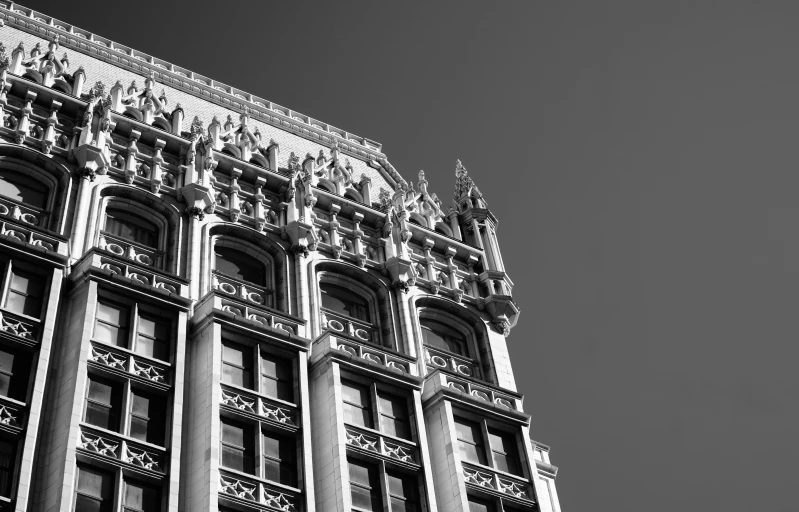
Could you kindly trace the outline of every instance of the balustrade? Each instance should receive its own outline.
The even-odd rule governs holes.
[[[489,468],[462,462],[462,469],[464,477],[466,483],[480,487],[484,489],[489,489],[508,496],[529,501],[533,501],[530,482],[524,478],[513,475],[498,472]]]
[[[481,378],[479,369],[475,361],[426,346],[425,351],[427,366],[431,367],[434,369],[439,368],[449,370],[461,375],[472,378]]]
[[[482,401],[510,409],[519,410],[516,405],[516,398],[512,396],[495,390],[489,387],[476,384],[464,379],[461,379],[447,375],[446,379],[448,387],[469,395]]]
[[[102,250],[107,251],[120,258],[129,260],[141,265],[158,269],[163,269],[164,252],[150,248],[110,234],[105,232],[101,232],[98,243],[98,247]]]
[[[182,289],[182,285],[179,281],[169,278],[145,268],[126,263],[106,257],[99,257],[94,264],[100,268],[109,271],[114,274],[126,277],[143,284],[175,294],[180,294]]]
[[[21,404],[19,405],[6,397],[0,396],[0,425],[15,428],[21,428],[24,422],[23,418],[24,410]]]
[[[354,357],[375,363],[405,374],[415,374],[415,366],[410,358],[404,358],[373,346],[371,345],[365,345],[348,340],[334,338],[334,348],[340,351],[351,355]]]
[[[161,448],[151,448],[122,437],[117,437],[112,434],[93,429],[85,425],[80,425],[80,438],[76,448],[114,459],[139,468],[165,474],[166,449]]]
[[[38,233],[34,230],[9,222],[0,222],[0,234],[13,238],[21,242],[30,244],[50,251],[59,252],[62,244],[58,239]]]
[[[332,331],[357,340],[369,343],[379,343],[379,334],[377,329],[370,324],[353,319],[333,312],[323,308],[322,311],[322,329]]]
[[[268,420],[290,426],[298,426],[297,409],[283,404],[280,404],[275,400],[252,393],[247,393],[222,384],[220,387],[220,403],[221,405],[259,416]]]
[[[232,278],[218,271],[213,271],[212,280],[212,288],[224,294],[225,294],[246,302],[261,306],[274,307],[273,291],[267,288],[258,286]]]
[[[224,295],[218,295],[213,298],[213,307],[221,310],[241,318],[258,323],[266,327],[294,335],[303,335],[303,324],[299,321],[287,315],[282,315],[274,311],[261,308],[228,298]]]
[[[299,492],[286,489],[254,477],[241,475],[220,469],[219,476],[220,496],[231,497],[260,504],[275,510],[286,512],[298,512],[300,508],[300,499]]]
[[[347,445],[377,454],[379,454],[387,458],[411,464],[419,464],[419,461],[416,444],[410,441],[402,440],[382,434],[378,432],[364,429],[347,424],[345,425],[346,437],[345,441]]]
[[[39,332],[40,326],[38,321],[14,314],[4,310],[0,310],[0,331],[32,341],[38,341],[39,337]]]
[[[48,213],[40,209],[36,208],[16,202],[5,197],[0,197],[0,215],[8,216],[23,223],[42,228],[47,229],[47,225]]]
[[[143,357],[125,352],[97,342],[92,342],[88,360],[94,363],[128,373],[147,380],[153,383],[165,385],[169,384],[168,379],[168,371],[165,365],[155,364]]]

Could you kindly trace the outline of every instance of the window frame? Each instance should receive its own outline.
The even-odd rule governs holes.
[[[123,350],[137,357],[141,357],[160,365],[171,365],[173,362],[177,328],[177,321],[173,312],[160,310],[143,302],[116,297],[112,299],[106,297],[107,292],[99,293],[94,308],[94,321],[91,339],[96,342]],[[98,314],[101,304],[105,304],[125,310],[127,320],[125,342],[124,346],[113,344],[96,336],[98,323],[109,325],[118,326],[99,319]],[[149,355],[139,351],[140,321],[142,317],[149,319],[155,319],[167,325],[169,340],[160,340],[154,336],[153,355]],[[165,344],[165,360],[155,356],[155,350],[157,342]]]
[[[48,180],[39,179],[41,175],[39,172],[31,172],[32,168],[21,170],[10,168],[12,164],[8,164],[4,163],[0,170],[0,176],[8,176],[4,173],[21,176],[23,182],[29,180],[39,184],[45,189],[43,205],[41,207],[28,204],[24,202],[5,195],[0,192],[0,197],[15,204],[46,214],[50,213],[52,207],[53,193],[56,188],[55,184]],[[23,188],[34,188],[23,184]],[[47,228],[47,220],[42,227]],[[1,179],[0,181],[9,181]]]
[[[366,383],[361,379],[348,375],[342,375],[340,381],[342,388],[341,403],[350,404],[345,398],[343,390],[344,386],[348,386],[368,391],[368,404],[360,408],[368,412],[372,426],[368,427],[348,422],[347,423],[355,427],[372,431],[386,437],[400,440],[405,442],[418,443],[418,432],[415,420],[416,418],[411,393],[402,393],[395,389],[390,389],[380,381],[374,381]],[[383,423],[383,417],[392,417],[383,413],[380,403],[380,399],[387,396],[405,401],[406,425],[408,432],[408,438],[388,433]]]
[[[163,510],[167,494],[164,487],[168,479],[159,481],[142,476],[129,476],[123,468],[98,464],[92,459],[79,455],[75,468],[72,512],[80,512],[77,508],[77,496],[80,494],[95,501],[97,497],[79,491],[80,472],[84,468],[88,468],[89,472],[101,474],[109,478],[109,497],[102,500],[108,503],[103,510],[127,512],[132,511],[138,512],[139,509],[130,508],[125,504],[128,484],[133,483],[141,487],[156,491],[158,499],[158,510]]]
[[[231,235],[221,234],[211,235],[210,249],[207,255],[210,283],[209,289],[217,289],[217,276],[231,280],[244,286],[259,290],[264,294],[264,302],[262,306],[277,309],[287,309],[284,299],[279,297],[281,291],[286,292],[282,282],[286,278],[278,280],[278,266],[282,272],[284,266],[275,259],[278,255],[274,256],[262,248]],[[264,266],[264,276],[265,286],[247,281],[218,270],[216,251],[217,247],[240,252],[244,255],[253,259]]]
[[[0,345],[0,352],[8,354],[12,356],[11,370],[0,370],[0,375],[8,376],[8,390],[7,394],[0,394],[4,400],[8,400],[22,404],[27,404],[29,398],[29,393],[32,389],[31,383],[36,373],[33,364],[33,354],[21,346],[4,343]]]
[[[20,453],[19,452],[19,441],[11,438],[2,437],[0,440],[0,444],[4,443],[10,446],[10,454],[7,468],[0,467],[0,491],[2,490],[2,479],[3,473],[6,473],[7,483],[6,483],[8,495],[4,495],[0,493],[0,496],[10,499],[14,498],[16,494],[16,486],[18,474],[17,465]]]
[[[43,277],[35,271],[30,263],[9,257],[0,257],[0,265],[4,265],[2,270],[2,300],[0,303],[2,310],[14,315],[41,323],[44,319],[49,300],[50,284],[52,276],[48,268],[47,274]],[[8,302],[12,291],[12,284],[14,275],[19,275],[38,283],[41,287],[41,294],[38,315],[34,316],[12,310],[9,306]],[[25,292],[23,296],[28,296],[29,292]],[[14,289],[13,293],[18,293]]]
[[[361,343],[365,343],[394,350],[402,351],[401,347],[390,344],[394,339],[391,321],[385,321],[380,318],[384,308],[391,308],[389,299],[384,300],[379,299],[377,294],[363,283],[348,276],[337,273],[333,270],[324,268],[316,272],[317,282],[315,296],[317,313],[321,330],[348,337]],[[365,301],[368,312],[369,322],[360,319],[334,310],[323,305],[323,297],[326,293],[323,288],[329,286],[352,292]],[[348,333],[347,322],[351,322],[353,328],[366,330],[370,335],[366,338]],[[332,320],[342,323],[343,330],[339,331],[331,328],[328,323]],[[388,336],[383,333],[384,326],[388,331]],[[401,343],[397,338],[396,343]]]
[[[351,509],[355,512],[369,512],[368,509],[357,507],[352,498],[353,486],[363,489],[375,489],[378,494],[368,493],[372,498],[373,512],[393,512],[393,498],[405,502],[411,501],[411,505],[415,507],[414,512],[423,512],[429,509],[426,498],[427,494],[422,473],[409,470],[380,459],[368,459],[364,456],[348,453],[346,458],[347,466],[347,472],[350,490]],[[414,497],[397,496],[391,488],[389,476],[401,479],[403,483],[410,481],[416,483],[413,487]],[[369,482],[368,486],[356,481],[351,472],[352,465],[363,467],[375,474],[376,482]],[[375,498],[379,501],[379,507],[375,510]]]
[[[457,410],[453,416],[454,421],[453,428],[456,433],[456,439],[458,443],[458,452],[460,457],[462,440],[457,434],[457,423],[467,424],[477,428],[481,438],[477,446],[482,448],[482,453],[486,463],[475,462],[461,457],[461,461],[471,465],[480,466],[503,475],[508,475],[518,478],[531,479],[529,466],[530,462],[523,447],[523,442],[520,441],[522,433],[516,428],[485,418],[476,419]],[[499,469],[495,455],[495,451],[491,443],[491,432],[496,432],[504,436],[510,436],[515,445],[516,453],[511,455],[518,467],[518,474]]]
[[[220,384],[261,396],[269,400],[298,407],[299,401],[297,355],[265,343],[255,342],[248,338],[229,332],[223,332],[221,337],[219,357],[221,366],[227,364],[224,360],[224,348],[226,344],[241,348],[244,355],[250,362],[249,370],[251,386],[247,387],[224,381],[224,370],[220,376]],[[267,375],[264,360],[272,358],[285,363],[290,370],[290,382],[285,379],[274,379]],[[263,381],[265,377],[275,381],[291,387],[291,401],[267,393]]]

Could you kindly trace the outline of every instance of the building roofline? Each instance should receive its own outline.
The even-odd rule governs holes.
[[[357,158],[371,160],[385,157],[380,143],[351,133],[259,97],[118,43],[47,15],[13,2],[0,0],[0,27],[4,23],[46,39],[58,34],[60,45],[145,76],[153,71],[160,83],[176,88],[199,98],[238,112],[247,112],[252,118],[321,144],[332,145],[334,139],[338,141],[339,149]]]

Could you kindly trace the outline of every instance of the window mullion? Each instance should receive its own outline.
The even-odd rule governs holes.
[[[4,284],[2,292],[2,303],[5,308],[6,305],[10,288],[11,281],[13,260],[9,259],[5,269],[5,273]]]
[[[253,366],[254,373],[253,378],[255,382],[253,384],[253,388],[257,393],[262,395],[266,395],[265,391],[262,388],[263,373],[262,348],[259,342],[255,347],[255,360]]]
[[[122,435],[129,436],[130,434],[130,423],[132,416],[132,409],[133,405],[131,384],[130,380],[126,379],[123,387],[123,391],[121,399],[122,403],[119,404],[120,410],[120,431]],[[114,406],[113,401],[113,395],[112,398],[112,411]]]
[[[132,318],[129,317],[130,332],[128,334],[128,346],[130,350],[135,352],[138,349],[137,344],[138,340],[139,318],[139,309],[138,302],[135,302],[133,308],[130,309]]]
[[[374,429],[382,432],[384,430],[382,426],[382,419],[379,408],[379,400],[377,390],[377,384],[373,382],[370,386],[370,394],[371,404],[369,404],[370,410],[372,417],[372,421]]]
[[[385,461],[381,460],[378,465],[379,477],[383,507],[383,512],[391,512],[391,508],[390,504],[391,500],[388,483],[388,477],[386,472]]]
[[[256,438],[254,446],[255,449],[254,458],[257,458],[254,462],[255,475],[265,480],[264,456],[263,447],[263,432],[259,421],[256,430]]]
[[[114,473],[115,481],[113,499],[113,510],[116,511],[123,510],[124,502],[123,496],[124,492],[124,480],[123,476],[122,471],[118,469]]]
[[[497,464],[494,456],[494,452],[491,446],[491,439],[488,432],[487,423],[484,419],[480,421],[481,432],[483,437],[483,446],[485,451],[487,451],[487,459],[488,464],[493,468],[497,468]]]

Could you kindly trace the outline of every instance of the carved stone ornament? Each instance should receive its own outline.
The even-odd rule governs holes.
[[[398,280],[393,282],[391,286],[394,290],[398,290],[402,292],[407,293],[410,291],[410,285],[408,281],[407,281]]]
[[[204,211],[200,208],[196,206],[191,206],[186,209],[186,213],[190,216],[193,217],[197,217],[201,222],[204,218]]]
[[[305,245],[300,244],[296,244],[291,246],[290,251],[294,254],[299,254],[303,257],[308,257],[310,252],[308,247]]]
[[[87,167],[82,168],[77,171],[82,179],[87,179],[92,182],[95,180],[97,173],[95,169]]]
[[[507,337],[510,333],[510,324],[506,320],[502,319],[498,319],[493,322],[498,331],[500,331],[503,335]]]

